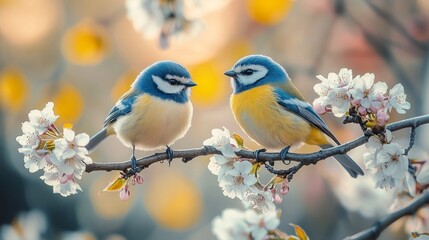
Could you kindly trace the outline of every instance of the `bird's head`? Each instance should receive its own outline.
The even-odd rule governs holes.
[[[288,77],[286,72],[283,67],[269,57],[262,55],[249,55],[237,61],[237,62],[232,69],[224,73],[226,75],[232,78],[233,82],[234,93],[239,93],[253,88],[261,85],[270,84],[274,83],[287,81]]]
[[[191,77],[188,71],[181,65],[172,61],[159,61],[149,66],[139,74],[132,86],[135,90],[155,96],[165,100],[172,100],[181,103],[187,102],[189,100],[190,88],[196,86],[196,83],[192,81]]]

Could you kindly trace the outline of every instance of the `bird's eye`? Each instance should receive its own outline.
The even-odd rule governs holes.
[[[179,85],[180,83],[180,82],[174,79],[170,79],[168,80],[170,85]]]
[[[251,75],[255,72],[254,71],[253,69],[247,69],[243,71],[242,70],[241,74],[246,75]]]

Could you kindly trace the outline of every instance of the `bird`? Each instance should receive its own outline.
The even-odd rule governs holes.
[[[176,62],[170,61],[160,61],[154,63],[143,70],[139,74],[131,85],[129,90],[119,99],[107,115],[104,121],[102,129],[92,137],[86,147],[91,153],[98,144],[111,135],[116,135],[121,142],[126,146],[132,149],[131,162],[131,175],[140,171],[136,161],[135,152],[136,149],[145,151],[156,150],[166,147],[166,151],[170,163],[173,158],[173,152],[169,146],[179,139],[185,136],[191,125],[191,121],[193,113],[193,106],[190,100],[190,92],[191,88],[197,85],[192,79],[186,68]]]
[[[290,147],[299,145],[305,143],[312,145],[317,145],[324,149],[333,147],[332,140],[335,144],[340,145],[340,143],[322,119],[311,105],[307,102],[299,91],[292,82],[284,68],[270,57],[263,55],[248,55],[237,61],[231,70],[226,71],[224,74],[232,79],[233,92],[230,98],[230,106],[235,119],[238,123],[243,131],[254,141],[265,148],[278,149],[282,149],[280,153],[283,160],[288,152]],[[354,178],[360,175],[364,175],[362,169],[347,155],[343,154],[334,156],[338,161],[347,171]],[[265,149],[255,150],[255,157],[257,158],[260,151]]]

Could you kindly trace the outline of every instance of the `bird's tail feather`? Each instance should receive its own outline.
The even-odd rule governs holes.
[[[90,152],[91,152],[97,147],[99,143],[105,139],[105,138],[109,136],[107,127],[105,127],[93,136],[91,138],[89,142],[86,146],[87,150]]]
[[[344,154],[342,155],[335,155],[334,157],[346,170],[353,178],[355,178],[359,175],[364,175],[363,171],[362,170],[348,155]],[[333,147],[333,145],[329,144],[320,145],[320,147],[323,149],[327,149]]]

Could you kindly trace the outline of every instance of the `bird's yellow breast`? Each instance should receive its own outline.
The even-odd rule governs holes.
[[[307,139],[311,131],[310,125],[302,118],[286,110],[277,103],[276,97],[273,91],[273,87],[269,85],[262,85],[231,96],[231,109],[236,120],[247,135],[262,146],[276,149],[301,143]]]
[[[131,113],[118,119],[114,126],[115,131],[122,142],[129,146],[135,145],[137,149],[148,150],[154,150],[174,143],[177,139],[182,138],[190,127],[193,109],[191,102],[183,103],[178,103],[170,100],[165,100],[147,95],[142,95],[135,100]]]

